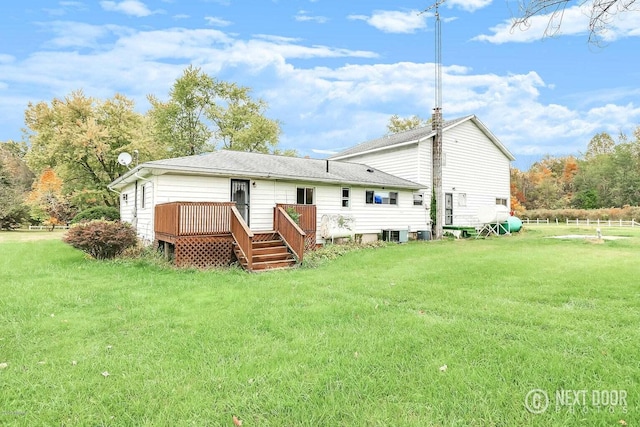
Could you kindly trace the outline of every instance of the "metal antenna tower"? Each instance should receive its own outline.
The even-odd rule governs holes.
[[[436,0],[436,2],[421,13],[434,9],[435,25],[435,102],[432,117],[432,128],[435,132],[432,148],[432,183],[436,209],[435,220],[435,224],[433,224],[434,235],[434,239],[438,240],[442,238],[443,234],[443,221],[444,219],[442,177],[442,71],[442,54],[441,31],[441,22],[439,12],[439,6],[447,0]]]

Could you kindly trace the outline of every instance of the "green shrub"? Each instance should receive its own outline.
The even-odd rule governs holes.
[[[78,223],[72,226],[64,237],[64,241],[74,247],[83,251],[97,259],[108,259],[113,258],[123,253],[126,249],[136,245],[138,241],[135,230],[130,224],[117,221],[91,220],[91,221]]]
[[[84,210],[79,213],[72,219],[71,224],[75,224],[83,221],[100,220],[115,221],[120,220],[120,214],[118,209],[116,208],[104,206],[98,206],[90,208]]]

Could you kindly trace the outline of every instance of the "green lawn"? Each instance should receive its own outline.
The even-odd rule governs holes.
[[[232,426],[234,414],[247,426],[513,426],[638,425],[640,421],[640,230],[603,228],[603,233],[630,237],[614,241],[545,239],[545,235],[595,232],[584,229],[535,226],[516,236],[464,241],[420,242],[355,251],[314,268],[253,274],[238,271],[179,271],[142,261],[97,262],[57,240],[17,241],[0,232],[0,426]],[[525,409],[525,398],[532,388],[547,392],[550,407],[540,415]],[[592,394],[625,398],[619,405],[596,406]]]

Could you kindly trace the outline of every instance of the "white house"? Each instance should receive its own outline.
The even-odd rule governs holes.
[[[508,150],[475,115],[443,122],[443,172],[442,176],[443,198],[445,202],[443,224],[453,226],[478,225],[477,211],[483,207],[499,205],[510,206],[510,162],[516,159]],[[387,136],[362,143],[330,157],[331,160],[347,161],[367,164],[380,170],[418,183],[425,188],[432,189],[432,147],[435,131],[428,126]]]
[[[110,190],[120,193],[121,220],[134,224],[140,237],[147,242],[155,242],[175,254],[176,263],[206,266],[210,259],[218,259],[217,264],[229,263],[233,254],[248,270],[259,264],[265,268],[282,266],[285,260],[270,254],[276,249],[263,247],[261,242],[281,240],[298,261],[302,257],[304,249],[337,237],[349,236],[370,240],[381,236],[403,241],[411,233],[430,230],[431,162],[432,141],[436,133],[429,127],[423,127],[362,143],[324,160],[222,150],[207,154],[147,162],[135,167],[109,185]],[[445,122],[443,128],[443,186],[445,226],[478,225],[478,208],[500,204],[509,206],[510,188],[509,169],[513,156],[474,115]],[[303,215],[296,225],[291,216]]]
[[[336,237],[349,236],[371,239],[389,230],[396,239],[411,232],[430,229],[430,221],[424,195],[426,190],[422,185],[360,163],[292,157],[223,150],[201,155],[147,162],[134,168],[110,184],[109,189],[120,193],[121,219],[135,225],[141,238],[149,242],[168,242],[173,245],[178,244],[177,237],[198,235],[231,233],[226,206],[232,201],[246,226],[247,233],[272,231],[278,222],[276,215],[278,206],[291,207],[312,218],[304,218],[307,229],[303,230],[307,238],[312,235],[314,245]],[[203,221],[202,216],[206,215],[209,222],[223,221],[226,225],[220,227],[191,223],[178,233],[166,221],[177,222],[175,215],[185,216],[190,211],[194,222]],[[172,207],[162,218],[156,218],[169,203],[181,202],[181,214],[173,213]],[[213,214],[206,209],[219,209],[192,202],[217,202],[223,209]],[[224,248],[210,251],[228,251]]]

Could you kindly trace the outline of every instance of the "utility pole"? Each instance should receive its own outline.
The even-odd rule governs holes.
[[[439,12],[439,6],[447,0],[436,0],[435,3],[423,11],[424,13],[434,8],[435,26],[435,104],[433,109],[432,120],[432,128],[435,132],[432,147],[432,179],[433,193],[435,197],[435,224],[433,224],[434,237],[435,241],[441,239],[443,235],[443,222],[444,218],[443,199],[442,176],[442,68],[441,22]]]

